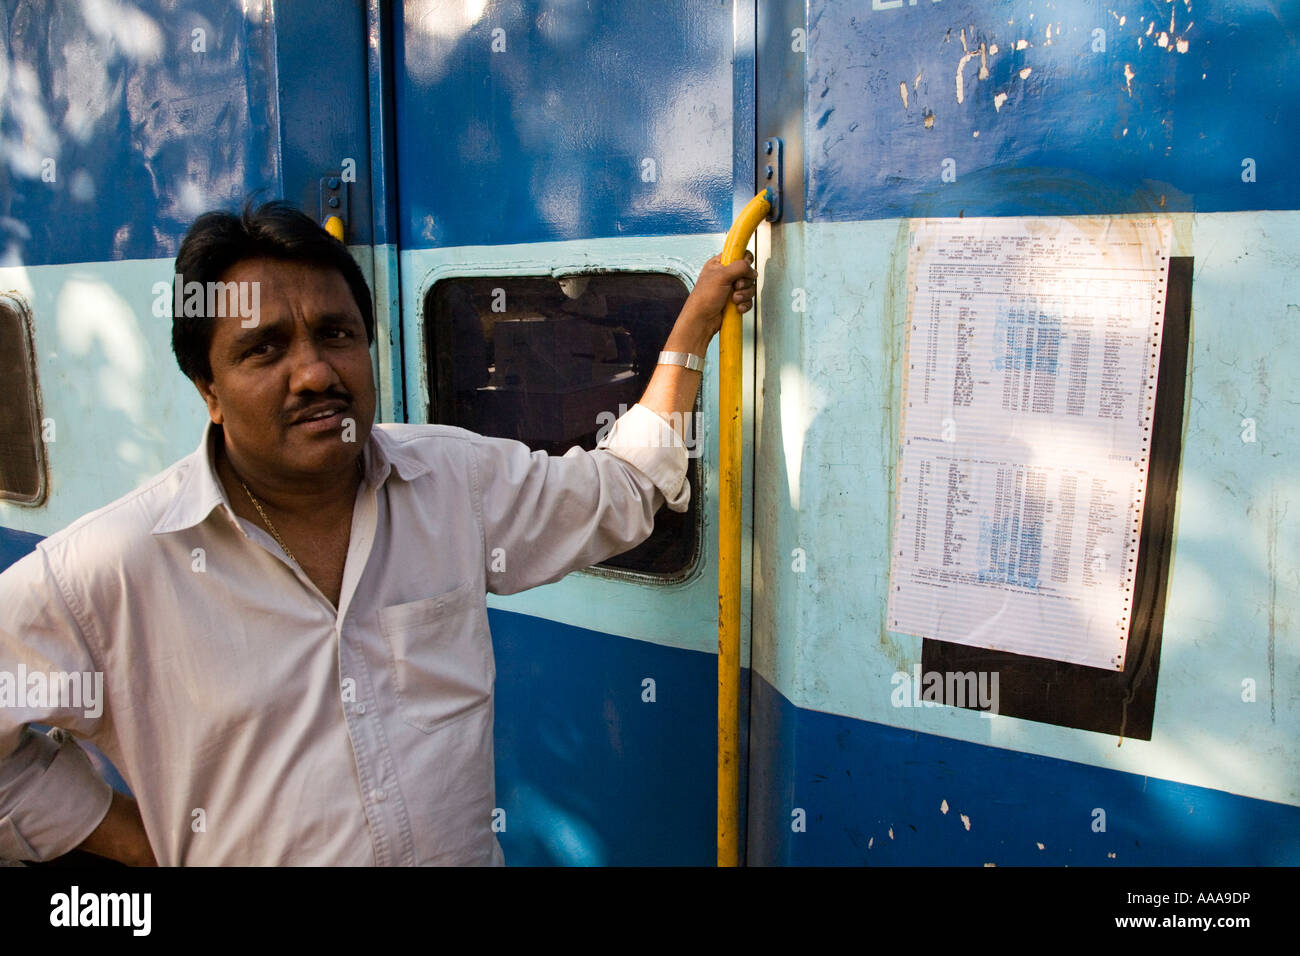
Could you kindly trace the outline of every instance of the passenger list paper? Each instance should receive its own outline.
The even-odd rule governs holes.
[[[1146,481],[1171,235],[1168,219],[1078,218],[919,220],[912,223],[909,251],[908,344],[904,373],[888,622],[890,629],[933,639],[1114,670],[1124,667]]]

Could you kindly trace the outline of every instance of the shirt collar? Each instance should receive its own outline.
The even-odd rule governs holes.
[[[206,424],[198,448],[181,462],[184,472],[180,485],[170,505],[152,530],[153,534],[171,533],[194,527],[206,519],[216,507],[223,506],[234,519],[224,488],[216,475],[214,452],[219,427],[209,420]],[[408,481],[429,471],[429,466],[406,449],[382,428],[375,426],[371,430],[363,455],[363,480],[371,489],[376,489],[386,482],[394,471],[403,480]]]

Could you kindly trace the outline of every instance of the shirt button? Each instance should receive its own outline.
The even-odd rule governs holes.
[[[381,788],[376,788],[371,791],[371,798],[377,802],[383,802],[386,798],[386,791]]]

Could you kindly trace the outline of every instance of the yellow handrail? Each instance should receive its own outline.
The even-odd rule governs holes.
[[[719,390],[720,440],[719,480],[718,735],[717,866],[739,866],[739,721],[741,557],[743,342],[741,316],[733,301],[727,301],[720,333]],[[766,188],[745,206],[726,236],[720,260],[724,266],[741,259],[758,224],[769,214],[773,196]]]

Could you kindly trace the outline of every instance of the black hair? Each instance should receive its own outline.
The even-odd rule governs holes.
[[[192,225],[181,242],[174,266],[172,348],[182,372],[192,380],[209,382],[212,378],[209,354],[214,326],[206,316],[186,316],[176,305],[175,283],[200,282],[205,289],[237,263],[254,257],[308,263],[340,272],[347,283],[364,320],[368,343],[374,342],[374,320],[370,290],[358,265],[345,246],[286,200],[272,200],[256,208],[250,199],[239,215],[215,210],[202,215]]]

